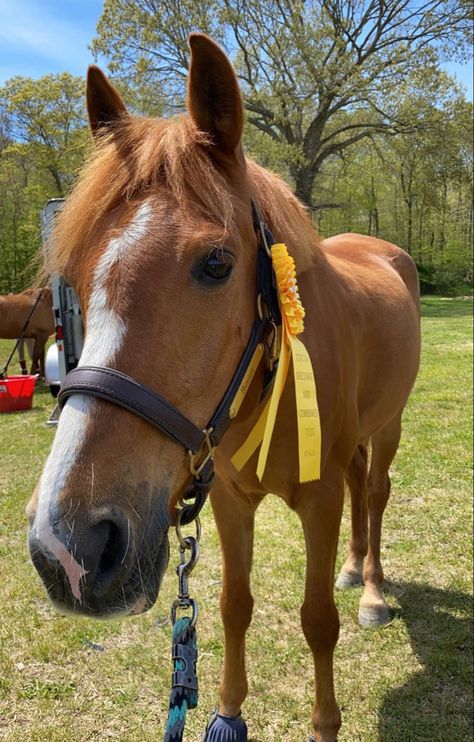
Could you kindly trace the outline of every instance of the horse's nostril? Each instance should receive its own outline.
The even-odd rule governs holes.
[[[29,532],[29,546],[31,557],[54,603],[58,606],[89,615],[110,616],[120,612],[137,613],[149,608],[156,599],[169,556],[168,525],[163,516],[166,506],[166,502],[162,509],[157,509],[144,532],[137,531],[134,524],[120,507],[115,504],[89,510],[80,518],[76,511],[73,529],[65,517],[59,518],[56,513],[54,523],[34,522]]]
[[[126,518],[117,516],[113,519],[100,521],[94,528],[95,533],[93,540],[96,544],[95,565],[90,578],[95,590],[101,593],[108,590],[114,581],[120,578],[124,570],[126,557],[130,547],[130,525]]]
[[[108,531],[103,551],[98,562],[97,569],[98,575],[105,574],[115,567],[119,559],[122,560],[123,556],[123,548],[121,548],[121,536],[119,527],[111,521],[107,521],[107,528]]]

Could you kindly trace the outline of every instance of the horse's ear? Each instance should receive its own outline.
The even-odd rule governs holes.
[[[87,102],[87,108],[90,126],[93,134],[95,136],[106,131],[111,124],[115,123],[121,118],[127,115],[125,106],[118,92],[110,82],[100,68],[95,65],[90,65],[88,69],[86,94]]]
[[[221,48],[205,34],[193,33],[188,37],[191,50],[191,60],[187,92],[187,109],[199,129],[211,135],[213,141],[220,151],[227,155],[236,155],[240,160],[241,152],[241,143],[244,121],[244,113],[241,93],[234,70],[228,58]]]

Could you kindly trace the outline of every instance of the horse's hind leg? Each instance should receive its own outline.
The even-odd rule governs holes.
[[[221,595],[221,613],[224,627],[225,643],[223,677],[221,682],[219,715],[212,718],[203,740],[247,740],[247,732],[245,724],[239,714],[248,690],[245,663],[245,635],[251,621],[253,608],[253,599],[250,588],[250,572],[252,563],[255,511],[262,497],[251,501],[234,493],[229,487],[218,480],[213,487],[211,494],[211,501],[219,534],[223,561],[223,579]]]
[[[380,558],[381,534],[383,516],[389,497],[391,484],[389,474],[389,468],[398,448],[401,432],[401,414],[399,414],[372,437],[372,451],[368,482],[369,536],[369,547],[363,575],[365,587],[360,603],[359,614],[359,622],[364,626],[368,627],[382,625],[388,622],[389,614],[382,592],[384,576]]]
[[[368,518],[367,495],[367,449],[365,445],[359,445],[350,463],[346,473],[346,481],[349,488],[351,500],[351,538],[348,556],[336,582],[337,588],[342,589],[363,584],[363,567],[368,548]]]
[[[34,340],[33,350],[33,354],[31,360],[31,367],[30,374],[40,374],[40,363],[41,341],[37,336]]]
[[[48,335],[43,333],[37,336],[34,341],[31,372],[33,374],[39,374],[40,378],[45,378],[45,345],[48,339]]]

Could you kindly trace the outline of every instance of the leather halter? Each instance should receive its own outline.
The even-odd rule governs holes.
[[[205,502],[214,477],[213,453],[215,447],[219,444],[235,413],[232,406],[256,352],[260,348],[272,346],[277,340],[277,327],[282,324],[269,246],[275,242],[273,236],[261,220],[256,207],[252,201],[252,217],[258,240],[256,283],[257,313],[247,345],[232,379],[223,397],[205,429],[201,430],[163,397],[120,371],[105,367],[79,366],[68,373],[62,383],[58,399],[59,408],[63,408],[68,398],[75,394],[82,394],[106,400],[133,413],[176,442],[184,447],[189,457],[189,466],[192,479],[183,497],[184,502],[179,514],[179,523],[186,524],[196,518]],[[270,368],[266,373],[264,392],[273,379],[274,368]]]

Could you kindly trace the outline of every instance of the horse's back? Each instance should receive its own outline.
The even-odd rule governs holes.
[[[17,337],[20,328],[21,330],[21,318],[23,315],[16,299],[16,295],[8,295],[4,296],[0,296],[0,338],[13,339]]]
[[[0,337],[7,339],[13,339],[17,337],[23,327],[35,304],[38,294],[38,289],[28,289],[20,293],[0,296]],[[47,338],[55,330],[50,290],[46,290],[44,296],[37,306],[25,332],[25,337],[32,337],[43,336]]]
[[[410,255],[402,249],[394,244],[382,239],[355,233],[344,233],[322,241],[322,246],[328,257],[333,256],[344,263],[349,271],[353,270],[355,266],[359,267],[368,274],[370,284],[376,277],[374,269],[376,264],[380,267],[386,269],[388,275],[394,272],[400,276],[408,290],[417,308],[419,309],[419,284],[416,266]]]

